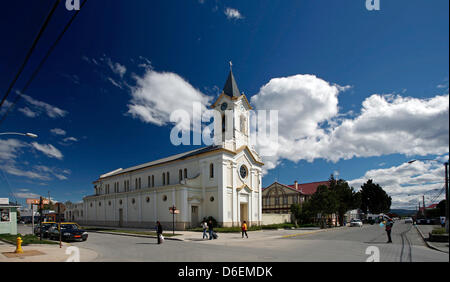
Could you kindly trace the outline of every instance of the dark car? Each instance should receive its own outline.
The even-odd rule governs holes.
[[[88,233],[85,230],[81,229],[79,225],[75,223],[65,222],[61,224],[61,240],[64,241],[86,241],[88,237]],[[52,239],[59,240],[60,236],[57,222],[50,227],[49,232],[49,238]]]
[[[48,234],[49,228],[56,224],[55,222],[42,222],[42,233],[44,238],[48,238]],[[38,223],[35,228],[34,230],[34,234],[37,236],[40,236],[40,224]]]

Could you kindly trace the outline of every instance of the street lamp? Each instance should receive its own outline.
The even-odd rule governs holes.
[[[5,133],[0,133],[0,135],[18,135],[25,136],[33,138],[37,138],[39,136],[33,133],[21,133],[11,132],[7,132]]]
[[[420,161],[434,161],[439,163],[444,164],[445,170],[445,190],[446,210],[446,224],[445,222],[446,233],[449,233],[449,207],[448,196],[449,192],[448,181],[448,167],[449,163],[448,161],[443,163],[434,159],[420,159],[416,160],[416,159],[408,162],[408,164],[411,164],[419,160]],[[424,209],[425,211],[425,206]]]

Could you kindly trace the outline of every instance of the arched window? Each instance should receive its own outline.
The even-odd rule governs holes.
[[[164,172],[162,175],[162,185],[164,186],[166,183],[166,177]]]
[[[184,178],[187,178],[188,177],[187,172],[187,168],[185,168],[184,171]]]
[[[167,185],[170,185],[170,175],[168,171],[167,174]]]
[[[151,186],[151,176],[148,176],[148,188],[152,187]]]
[[[154,175],[152,175],[152,187],[154,187],[155,186],[154,181]]]
[[[179,181],[181,182],[183,179],[183,173],[181,169],[179,171]]]
[[[210,178],[214,178],[214,165],[212,162],[210,165]]]

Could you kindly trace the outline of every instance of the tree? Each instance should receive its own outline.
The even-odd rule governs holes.
[[[361,186],[360,195],[361,199],[361,203],[360,208],[363,212],[367,214],[369,212],[374,214],[385,213],[389,212],[392,201],[392,198],[384,191],[380,185],[373,183],[372,179],[369,179],[366,183]]]
[[[338,199],[336,193],[327,186],[325,185],[320,185],[317,189],[316,193],[313,194],[310,200],[310,204],[311,210],[315,214],[321,214],[320,218],[322,226],[324,226],[324,216],[329,215],[335,213],[338,207]]]
[[[438,216],[446,216],[446,200],[443,200],[439,202],[436,208],[440,210],[439,211],[440,215]]]
[[[311,223],[313,216],[314,218],[314,214],[311,208],[311,207],[309,200],[308,202],[304,202],[300,205],[301,204],[293,204],[290,209],[295,219],[297,225],[298,224],[304,224]]]
[[[346,181],[341,179],[336,181],[333,176],[330,180],[330,188],[335,192],[337,199],[337,207],[336,212],[338,216],[340,224],[342,225],[344,220],[345,213],[350,210],[358,208],[360,204],[359,199],[359,195],[355,192],[353,187],[350,187]]]

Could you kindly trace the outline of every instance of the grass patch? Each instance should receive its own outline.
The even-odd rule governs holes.
[[[17,237],[21,237],[23,241],[22,246],[24,246],[32,244],[59,244],[59,242],[46,240],[44,239],[41,241],[38,236],[30,234],[24,235],[19,234],[15,235],[7,234],[1,234],[0,237],[1,240],[5,241],[14,245],[16,245],[16,243]]]
[[[445,228],[435,228],[437,229],[433,229],[432,232],[433,235],[437,235],[446,234],[446,232]]]

